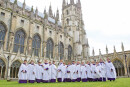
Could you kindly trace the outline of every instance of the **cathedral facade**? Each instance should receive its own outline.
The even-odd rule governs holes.
[[[44,61],[46,59],[51,61],[55,60],[57,63],[61,60],[64,60],[65,62],[74,60],[78,61],[85,60],[90,57],[89,56],[89,47],[88,40],[86,37],[86,33],[84,27],[84,22],[82,18],[82,13],[81,4],[80,0],[76,3],[74,3],[74,0],[70,0],[70,3],[67,3],[66,0],[63,0],[62,7],[62,12],[61,19],[59,19],[59,11],[58,9],[56,14],[53,14],[51,5],[49,8],[49,11],[46,11],[46,8],[43,13],[39,12],[37,8],[34,11],[33,5],[32,7],[28,7],[25,2],[25,0],[24,0],[24,4],[16,0],[0,0],[0,78],[14,79],[18,78],[17,76],[19,68],[21,64],[25,58],[28,62],[33,59],[36,63],[39,59],[40,60]]]
[[[63,0],[62,6],[62,10],[61,19],[59,19],[59,11],[58,9],[56,14],[53,14],[51,5],[49,8],[49,12],[45,9],[43,13],[39,12],[37,8],[35,9],[32,7],[28,7],[25,2],[24,0],[24,4],[16,0],[0,0],[0,79],[17,79],[18,77],[18,71],[21,64],[25,58],[29,64],[30,60],[34,60],[36,63],[39,59],[40,60],[44,61],[46,59],[50,61],[56,60],[57,64],[60,60],[64,60],[66,62],[74,60],[77,61],[93,61],[93,60],[97,61],[101,58],[105,60],[107,59],[105,58],[110,58],[116,68],[117,76],[128,76],[130,73],[130,51],[124,51],[124,47],[122,43],[122,52],[116,52],[116,51],[115,47],[113,53],[108,53],[108,48],[106,48],[106,54],[102,55],[100,51],[99,50],[99,55],[95,55],[94,49],[93,52],[93,56],[90,56],[88,40],[84,27],[84,22],[82,17],[82,13],[81,4],[80,0],[76,3],[74,3],[74,0],[70,0],[70,3],[67,3],[66,0]]]

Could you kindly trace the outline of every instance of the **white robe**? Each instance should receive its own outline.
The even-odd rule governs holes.
[[[98,68],[96,67],[97,66],[92,64],[92,68],[91,66],[92,71],[92,75],[93,79],[99,78],[100,76],[99,75]]]
[[[65,78],[66,76],[66,67],[68,66],[64,65],[62,67],[62,83]]]
[[[101,69],[100,68],[101,72],[102,78],[106,78],[106,64],[102,63],[99,64]]]
[[[106,63],[106,74],[107,78],[116,78],[116,73],[114,65],[113,66],[112,62],[108,63],[107,61]],[[112,68],[113,72],[111,70]]]
[[[18,79],[21,80],[27,80],[27,76],[28,68],[27,69],[28,65],[22,64],[21,64],[18,74]],[[25,73],[21,71],[27,71]]]
[[[92,71],[91,68],[92,70],[91,65],[86,64],[87,77],[89,78],[93,78],[92,76],[92,72],[91,74]]]
[[[27,71],[28,75],[28,80],[35,80],[35,76],[36,72],[35,64],[31,65],[33,64],[29,64],[28,67],[28,73]]]
[[[102,77],[101,70],[101,69],[100,65],[96,65],[96,78],[98,78]]]
[[[79,64],[80,65],[76,65],[76,78],[81,78],[81,65]]]
[[[56,79],[57,73],[57,68],[53,63],[51,66],[51,79]]]
[[[36,75],[36,79],[42,80],[43,67],[40,65],[36,64],[35,68],[36,72],[35,77]]]
[[[85,66],[81,65],[81,79],[87,79],[86,69],[85,65],[83,65]]]
[[[49,75],[49,64],[43,64],[43,71],[44,69],[43,74],[43,78],[41,78],[45,81],[49,81],[50,76]]]
[[[68,65],[67,68],[66,72],[67,70],[67,72],[71,72],[71,65]],[[67,73],[67,78],[70,79],[71,79],[71,73]]]
[[[71,79],[73,80],[77,79],[76,76],[76,66],[77,65],[73,64],[71,66]]]
[[[58,69],[58,73],[57,78],[62,78],[62,70],[63,64],[59,64]],[[60,73],[59,71],[60,69]]]

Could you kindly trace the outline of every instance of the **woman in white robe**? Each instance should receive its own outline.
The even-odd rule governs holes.
[[[53,61],[53,64],[51,66],[51,82],[56,82],[57,72],[57,68],[55,64],[55,61]]]
[[[42,77],[43,83],[48,83],[49,81],[50,76],[49,75],[49,65],[47,60],[45,60],[45,63],[43,65],[43,71],[44,69],[43,74],[43,79]]]
[[[106,66],[106,75],[108,80],[113,81],[111,80],[115,81],[116,77],[116,72],[115,68],[113,64],[110,60],[111,59],[107,59]]]
[[[36,82],[38,83],[42,82],[43,69],[43,66],[41,65],[41,61],[38,61],[38,65],[37,63],[35,67],[36,72],[35,77],[36,75]]]
[[[87,74],[86,67],[84,63],[85,62],[82,62],[81,67],[81,78],[82,82],[87,82]]]
[[[76,81],[79,82],[81,81],[81,66],[79,61],[78,60],[76,67]]]
[[[27,59],[26,61],[25,59],[23,64],[21,64],[18,74],[18,77],[19,83],[27,83],[27,76],[28,68],[26,67],[28,67],[27,63]]]
[[[35,75],[36,71],[34,61],[32,59],[31,62],[28,66],[28,73],[27,71],[28,75],[28,79],[29,83],[34,83],[35,81]]]

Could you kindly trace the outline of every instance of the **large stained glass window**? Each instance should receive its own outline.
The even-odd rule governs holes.
[[[41,40],[39,35],[36,35],[33,37],[32,48],[34,52],[34,55],[36,56],[40,56],[39,55],[41,44]]]
[[[58,51],[60,59],[61,60],[62,60],[64,56],[64,46],[62,42],[60,42],[58,46]]]
[[[54,44],[51,38],[47,40],[46,49],[46,57],[49,58],[53,58],[53,52]]]
[[[4,43],[5,36],[6,34],[6,30],[5,26],[1,23],[0,24],[0,48]]]
[[[20,51],[20,53],[24,53],[24,48],[25,36],[25,32],[23,30],[19,30],[15,33],[14,46],[14,50],[13,51],[17,53],[18,51],[19,49]]]

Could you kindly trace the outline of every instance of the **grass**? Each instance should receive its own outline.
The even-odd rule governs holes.
[[[114,83],[113,80],[111,83],[110,81],[104,82],[88,82],[82,83],[84,82],[77,83],[79,82],[71,83],[73,82],[69,83],[41,83],[37,84],[39,83],[29,84],[31,83],[24,84],[20,84],[16,81],[10,82],[5,81],[7,80],[0,80],[0,87],[130,87],[130,78],[119,78],[121,79],[117,79]]]

